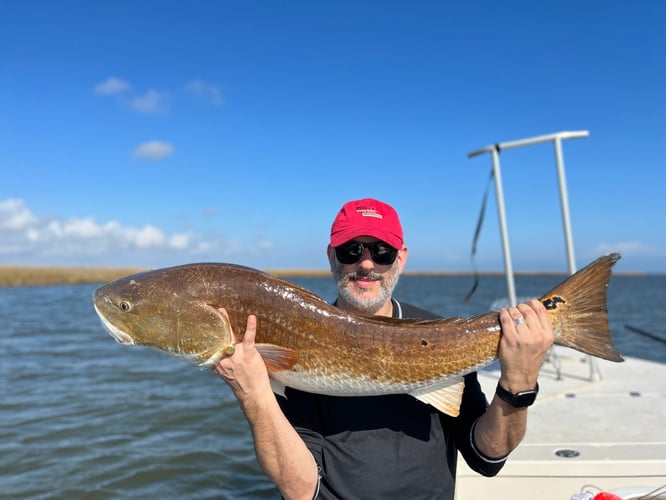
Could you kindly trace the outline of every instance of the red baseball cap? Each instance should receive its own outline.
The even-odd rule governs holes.
[[[403,233],[397,212],[390,205],[371,198],[364,199],[347,202],[338,213],[331,227],[331,239],[330,246],[337,247],[359,236],[368,236],[376,238],[385,242],[397,249],[402,249],[404,244]]]

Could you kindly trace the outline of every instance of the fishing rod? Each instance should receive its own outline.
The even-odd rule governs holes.
[[[628,324],[624,324],[625,328],[633,332],[641,335],[656,341],[666,344],[666,339],[662,338],[658,336],[645,331],[639,328],[632,326]]]

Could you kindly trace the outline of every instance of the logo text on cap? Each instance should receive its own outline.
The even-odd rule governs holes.
[[[357,210],[356,208],[356,213],[360,213],[363,217],[372,217],[380,219],[383,219],[383,216],[376,211],[376,209],[372,208],[358,208]]]

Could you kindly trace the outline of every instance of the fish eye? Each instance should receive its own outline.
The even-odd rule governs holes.
[[[131,305],[129,302],[125,301],[121,301],[119,304],[120,309],[125,312],[126,312],[130,311],[131,307]]]

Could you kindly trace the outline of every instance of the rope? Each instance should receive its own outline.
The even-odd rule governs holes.
[[[494,179],[494,171],[491,166],[490,174],[488,178],[482,201],[480,213],[477,223],[473,239],[471,253],[471,261],[474,272],[474,282],[471,289],[464,298],[464,302],[468,302],[477,289],[479,282],[479,274],[475,262],[475,258],[477,249],[477,245],[484,219],[488,197],[490,192],[490,187]],[[499,146],[496,144],[496,148],[499,154]]]

